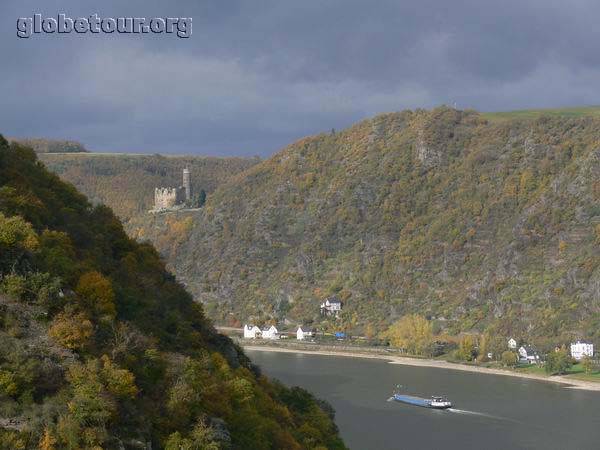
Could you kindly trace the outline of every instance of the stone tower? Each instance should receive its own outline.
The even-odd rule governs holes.
[[[189,202],[192,198],[192,189],[190,171],[187,167],[183,169],[183,187],[185,191],[185,201]]]

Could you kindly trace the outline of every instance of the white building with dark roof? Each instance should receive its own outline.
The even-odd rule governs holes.
[[[276,327],[272,325],[268,328],[266,328],[261,331],[262,337],[264,339],[273,339],[271,340],[279,339],[279,333]]]
[[[246,324],[248,325],[244,325],[243,334],[245,339],[253,339],[260,338],[261,336],[261,329],[254,325]]]
[[[539,353],[535,347],[531,345],[522,345],[518,351],[520,360],[528,362],[531,364],[539,362],[540,358]]]
[[[297,340],[304,340],[308,338],[314,337],[315,333],[314,334],[314,330],[306,328],[307,327],[299,327],[297,331]]]
[[[578,341],[570,344],[571,356],[576,360],[580,360],[586,357],[590,357],[590,358],[594,356],[594,348],[593,343],[585,341]]]
[[[333,314],[337,315],[341,311],[342,307],[342,303],[340,299],[335,296],[332,296],[327,298],[321,305],[321,314],[325,314],[329,315]]]

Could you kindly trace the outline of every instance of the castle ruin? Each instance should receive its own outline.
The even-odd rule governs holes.
[[[193,195],[192,191],[191,176],[189,168],[183,168],[183,181],[182,186],[174,188],[168,187],[161,187],[155,188],[154,201],[154,207],[152,211],[156,212],[168,210],[181,209],[190,204]]]

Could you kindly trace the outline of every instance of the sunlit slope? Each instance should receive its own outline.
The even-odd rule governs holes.
[[[289,146],[271,158],[239,174],[211,195],[204,212],[145,218],[134,226],[137,237],[153,240],[198,300],[204,301],[211,316],[222,322],[271,320],[301,323],[316,319],[324,329],[345,329],[374,335],[403,314],[416,312],[435,320],[437,326],[451,332],[486,329],[543,336],[597,335],[600,323],[600,226],[600,120],[593,117],[552,117],[490,121],[482,114],[442,108],[379,115],[342,131],[305,138]],[[336,321],[319,317],[319,303],[328,295],[336,294],[345,301],[343,315]]]

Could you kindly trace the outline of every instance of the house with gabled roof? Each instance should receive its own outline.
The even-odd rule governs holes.
[[[262,333],[261,332],[260,328],[254,325],[249,324],[245,324],[247,325],[244,325],[243,334],[244,338],[249,339],[255,339],[260,338]]]
[[[342,303],[340,299],[336,296],[329,296],[321,305],[321,314],[329,315],[333,314],[337,315],[342,309]]]
[[[276,327],[272,325],[268,328],[266,328],[261,331],[262,337],[264,339],[273,339],[271,340],[279,339],[279,333]]]
[[[530,345],[522,345],[518,351],[520,360],[532,364],[536,363],[540,361],[540,354],[534,346]]]
[[[305,340],[305,339],[314,337],[315,333],[314,330],[304,327],[299,327],[297,330],[297,340]]]

